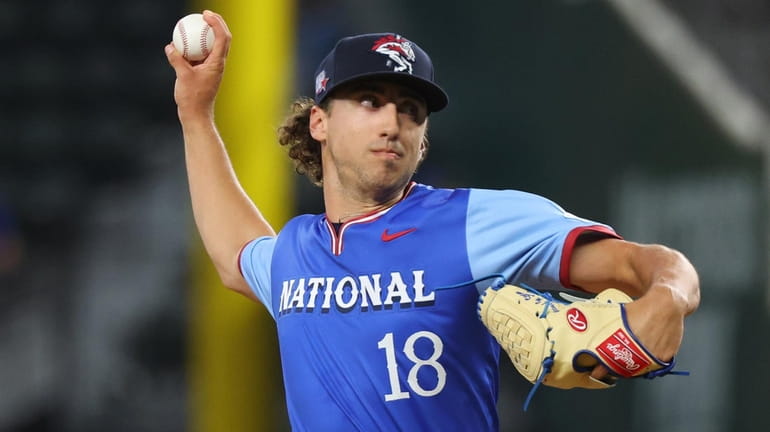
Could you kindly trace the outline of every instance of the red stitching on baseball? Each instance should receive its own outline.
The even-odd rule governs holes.
[[[182,20],[180,20],[179,23],[179,29],[180,35],[182,39],[183,48],[183,52],[182,55],[186,58],[187,58],[189,47],[188,40],[185,28]]]
[[[200,43],[202,54],[204,57],[208,55],[209,51],[207,45],[207,36],[210,29],[211,29],[209,25],[205,25],[200,37]]]

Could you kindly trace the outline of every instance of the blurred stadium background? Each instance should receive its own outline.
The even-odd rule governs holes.
[[[629,240],[667,243],[689,255],[702,275],[702,307],[689,321],[679,363],[692,377],[628,383],[606,392],[540,390],[526,415],[520,407],[529,387],[504,360],[500,407],[502,431],[767,431],[770,398],[768,292],[770,157],[770,4],[765,0],[548,0],[449,2],[438,0],[256,0],[181,1],[3,0],[0,10],[0,40],[4,49],[0,102],[0,431],[288,431],[273,326],[264,308],[221,290],[202,251],[191,220],[180,133],[172,97],[173,74],[162,52],[177,18],[205,7],[223,13],[235,37],[218,111],[220,126],[249,192],[278,227],[294,212],[322,212],[319,192],[293,173],[271,137],[291,99],[311,91],[313,69],[337,38],[357,32],[398,31],[427,48],[437,66],[437,78],[452,96],[449,108],[431,120],[432,151],[418,179],[435,185],[523,189],[548,196],[575,214],[608,222]]]

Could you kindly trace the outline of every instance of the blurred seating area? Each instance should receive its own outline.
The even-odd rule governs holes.
[[[0,18],[0,36],[4,49],[0,94],[0,290],[0,431],[183,430],[185,423],[183,361],[184,298],[180,282],[185,276],[188,220],[181,148],[172,96],[173,74],[166,62],[162,47],[171,39],[170,28],[185,8],[184,2],[143,0],[116,3],[91,0],[4,1]],[[155,266],[147,258],[168,264]]]

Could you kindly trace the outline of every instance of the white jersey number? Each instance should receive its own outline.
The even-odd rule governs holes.
[[[404,344],[403,351],[406,356],[413,364],[408,373],[407,382],[412,390],[419,396],[428,397],[434,396],[442,391],[446,383],[446,371],[438,360],[443,351],[443,343],[439,336],[429,331],[418,331],[409,336]],[[378,343],[378,348],[385,350],[386,361],[391,390],[389,394],[384,395],[386,401],[410,398],[410,393],[402,390],[399,378],[395,352],[393,333],[387,333]],[[431,367],[436,371],[437,379],[435,389],[424,389],[417,380],[418,371],[423,367]],[[424,359],[418,357],[415,352],[415,343],[421,338],[425,338],[433,343],[433,351],[429,357]]]

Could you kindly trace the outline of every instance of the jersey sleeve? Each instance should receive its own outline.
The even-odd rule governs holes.
[[[572,215],[550,200],[534,194],[511,190],[501,191],[473,189],[470,193],[466,223],[466,242],[469,261],[474,280],[496,274],[503,274],[509,283],[526,284],[541,289],[572,288],[569,279],[569,266],[573,248],[578,237],[585,232],[593,232],[600,236],[619,237],[611,227]]]
[[[247,243],[241,251],[239,258],[239,264],[241,273],[254,293],[267,309],[271,315],[275,320],[275,315],[272,309],[272,297],[270,272],[274,247],[276,242],[276,237],[261,237]]]

